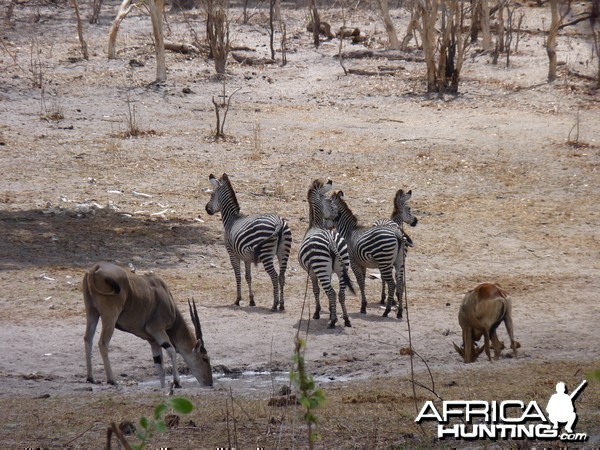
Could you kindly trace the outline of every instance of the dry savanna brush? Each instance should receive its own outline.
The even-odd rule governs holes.
[[[533,0],[309,2],[135,1],[0,0],[0,342],[0,446],[7,448],[95,448],[144,445],[148,448],[520,448],[600,445],[600,336],[597,325],[600,314],[600,125],[598,1]],[[588,440],[573,442],[532,437],[470,440],[439,438],[436,420],[414,421],[426,403],[442,410],[445,400],[538,403],[542,414],[561,381],[570,395],[587,379],[572,402],[578,419],[572,428]],[[367,267],[364,278],[365,304],[355,271],[347,267],[344,296],[347,318],[340,304],[338,276],[331,277],[337,311],[331,315],[327,289],[320,289],[320,316],[317,320],[313,288],[298,254],[308,229],[315,224],[309,190],[318,179],[324,187],[322,208],[332,209],[319,219],[343,233],[381,221],[395,249],[407,250],[403,266]],[[224,179],[234,190],[240,215],[270,215],[261,249],[278,249],[288,257],[282,291],[278,265],[250,249],[240,252],[251,266],[253,299],[249,294],[244,262],[240,262],[240,297],[224,234],[238,228],[226,197],[207,206]],[[95,278],[91,307],[113,309],[138,278],[145,280],[134,296],[138,301],[160,288],[160,320],[141,324],[151,308],[89,317],[100,320],[91,344],[90,375],[86,368],[84,274],[99,262],[116,263]],[[412,193],[406,204],[418,223],[392,222],[396,192]],[[108,380],[98,344],[102,328],[117,320],[108,351],[112,378]],[[381,304],[382,278],[401,283],[402,305]],[[469,295],[459,319],[464,296],[484,282],[488,295]],[[118,328],[134,330],[153,345]],[[465,424],[463,416],[452,418],[449,425]]]

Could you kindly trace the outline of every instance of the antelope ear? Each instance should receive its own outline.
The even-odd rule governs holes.
[[[196,353],[207,354],[207,352],[201,339],[198,339],[195,344],[193,350]]]
[[[464,348],[459,347],[453,342],[454,347],[457,352],[460,356],[464,358]]]

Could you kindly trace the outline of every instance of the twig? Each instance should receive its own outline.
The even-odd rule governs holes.
[[[116,424],[112,422],[110,427],[107,430],[107,442],[106,449],[111,450],[111,446],[112,434],[114,434],[119,442],[121,443],[126,450],[132,450],[128,442],[125,438],[122,432]]]
[[[94,428],[96,424],[92,424],[91,426],[79,434],[69,441],[63,444],[62,446],[63,448],[67,447],[72,443]]]

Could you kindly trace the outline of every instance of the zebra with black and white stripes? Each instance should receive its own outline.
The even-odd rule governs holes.
[[[344,239],[338,232],[330,229],[337,213],[332,206],[331,198],[326,195],[332,188],[332,180],[324,183],[320,180],[314,180],[310,186],[307,196],[309,207],[309,225],[299,250],[299,263],[308,273],[311,280],[316,304],[313,319],[319,319],[321,308],[319,298],[321,287],[328,297],[330,318],[328,328],[335,328],[337,320],[336,305],[336,293],[331,282],[333,272],[337,274],[339,281],[339,288],[338,299],[341,306],[345,327],[352,327],[345,304],[345,290],[347,286],[353,294],[354,290],[348,272],[350,262],[347,245]]]
[[[390,226],[394,228],[398,228],[403,231],[402,223],[406,223],[412,227],[416,226],[418,222],[418,218],[412,214],[410,207],[408,204],[412,195],[412,190],[404,191],[403,189],[399,189],[394,196],[393,205],[393,210],[391,215],[391,219],[380,219],[375,222],[374,225],[379,225]],[[382,305],[386,303],[386,283],[382,281],[382,286],[380,302]],[[407,247],[405,247],[405,258],[406,256]]]
[[[245,277],[249,290],[250,306],[255,306],[254,295],[252,287],[251,264],[261,262],[272,280],[274,301],[271,310],[276,311],[279,304],[279,310],[284,310],[284,296],[285,276],[291,248],[292,236],[286,220],[275,214],[267,214],[246,216],[240,213],[240,207],[228,176],[224,173],[219,180],[211,173],[209,180],[214,189],[205,208],[209,215],[213,215],[220,211],[224,228],[224,241],[236,279],[237,295],[235,304],[239,306],[242,296],[240,262],[243,261],[245,266]],[[276,255],[279,263],[279,276],[274,266],[274,259]]]
[[[388,287],[387,305],[383,315],[386,318],[391,310],[394,299],[394,293],[396,292],[400,300],[397,317],[402,317],[402,303],[401,303],[404,272],[405,250],[406,246],[412,246],[412,240],[398,228],[386,225],[364,226],[359,225],[357,218],[350,209],[344,199],[344,195],[341,190],[332,195],[332,203],[338,214],[334,221],[337,229],[345,238],[349,248],[351,267],[356,277],[361,293],[361,314],[367,314],[367,301],[365,291],[365,277],[367,268],[378,268],[381,274],[382,280]]]
[[[408,203],[412,195],[412,189],[406,192],[402,189],[399,189],[396,193],[394,199],[394,208],[390,219],[380,219],[375,222],[374,225],[383,225],[400,226],[403,222],[408,224],[412,227],[416,226],[418,222],[418,218],[412,214],[410,207]]]

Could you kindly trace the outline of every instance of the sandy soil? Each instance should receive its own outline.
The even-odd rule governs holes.
[[[304,27],[305,9],[284,9],[290,48],[287,65],[244,66],[230,60],[225,90],[233,96],[225,127],[226,141],[212,141],[215,118],[211,100],[223,91],[210,62],[201,56],[167,53],[168,79],[165,85],[153,85],[155,69],[148,16],[137,10],[121,25],[117,60],[106,60],[106,36],[117,5],[105,5],[99,26],[84,25],[91,60],[81,60],[70,9],[30,3],[16,8],[14,18],[2,26],[0,105],[1,178],[0,183],[0,339],[4,353],[0,363],[1,443],[6,446],[95,446],[104,434],[55,433],[101,398],[110,403],[123,396],[135,402],[140,393],[160,392],[147,343],[119,332],[110,344],[113,368],[121,380],[120,388],[86,384],[82,337],[85,323],[80,281],[85,269],[98,260],[110,260],[164,277],[181,307],[192,296],[199,304],[205,337],[215,370],[216,388],[202,391],[191,379],[184,384],[183,395],[220,402],[232,393],[242,398],[268,398],[275,385],[286,384],[296,332],[306,333],[308,313],[301,317],[302,304],[312,309],[311,295],[305,296],[306,276],[297,263],[297,248],[307,225],[306,191],[312,179],[330,177],[364,224],[390,215],[396,189],[413,189],[412,208],[420,223],[409,232],[415,244],[407,259],[407,292],[412,344],[440,383],[485,372],[492,385],[457,392],[479,399],[502,387],[501,395],[521,398],[543,385],[535,400],[546,402],[557,380],[575,386],[589,369],[600,364],[600,335],[596,327],[600,313],[599,173],[600,154],[599,99],[589,80],[595,66],[585,24],[566,30],[559,40],[560,78],[548,85],[543,29],[550,19],[546,8],[525,7],[524,32],[508,69],[473,48],[466,62],[459,97],[426,98],[422,62],[379,59],[346,60],[347,67],[375,70],[380,66],[395,66],[395,76],[345,76],[336,56],[340,42],[335,39],[315,50]],[[349,297],[352,328],[327,329],[326,319],[309,322],[306,364],[323,387],[349,385],[358,393],[380,378],[406,379],[411,361],[399,351],[409,345],[408,321],[381,317],[378,281],[368,281],[369,314],[359,315],[359,298]],[[294,238],[284,313],[271,313],[271,282],[263,270],[254,270],[257,307],[234,307],[235,283],[222,241],[221,221],[204,213],[210,174],[229,173],[244,213],[276,212],[288,219]],[[484,280],[501,283],[512,296],[516,336],[522,345],[517,360],[504,354],[500,361],[464,365],[451,345],[461,340],[456,311],[465,292]],[[232,9],[232,38],[235,44],[249,46],[257,57],[269,56],[265,10],[256,10],[249,24],[241,25],[239,9]],[[577,402],[581,426],[600,443],[598,383]],[[379,49],[386,43],[380,18],[367,10],[351,10],[348,20],[369,36],[366,46]],[[201,16],[170,13],[168,40],[190,42],[189,24],[202,34]],[[122,139],[132,107],[143,137]],[[89,420],[106,424],[113,420],[110,407]],[[104,371],[96,348],[93,361],[97,378],[104,381]],[[332,23],[342,22],[338,10],[326,10],[324,16]],[[52,403],[32,408],[31,399],[49,396]],[[571,129],[579,121],[578,145],[570,145]],[[393,14],[403,30],[408,16],[400,9]],[[353,445],[368,448],[368,440],[358,439]],[[415,415],[393,420],[410,424]],[[427,367],[416,359],[418,374]],[[36,411],[29,421],[19,414]],[[37,76],[44,89],[33,86]],[[400,445],[392,439],[381,446]]]

